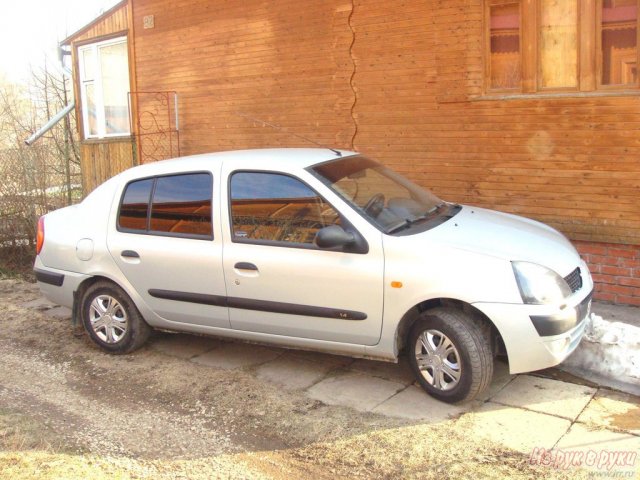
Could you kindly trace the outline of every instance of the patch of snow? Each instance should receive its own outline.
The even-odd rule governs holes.
[[[560,368],[588,379],[591,374],[598,378],[610,379],[612,383],[608,385],[625,390],[624,384],[628,384],[635,391],[640,388],[640,327],[616,321],[609,321],[596,314],[592,314],[590,323],[585,330],[585,334],[579,346],[574,353],[561,364]]]

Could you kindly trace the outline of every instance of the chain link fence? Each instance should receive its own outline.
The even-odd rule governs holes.
[[[0,275],[17,274],[29,277],[35,256],[36,231],[38,218],[48,212],[80,201],[82,195],[80,173],[78,165],[60,154],[53,146],[43,143],[35,146],[0,150]]]

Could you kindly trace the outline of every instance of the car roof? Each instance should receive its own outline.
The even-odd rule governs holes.
[[[120,174],[128,179],[170,173],[174,171],[181,171],[209,169],[222,163],[241,161],[245,167],[247,161],[255,162],[255,167],[259,169],[263,164],[265,168],[286,171],[300,170],[315,164],[357,154],[356,152],[341,150],[339,155],[328,148],[270,148],[268,149],[257,149],[230,151],[200,154],[153,162],[131,168]]]

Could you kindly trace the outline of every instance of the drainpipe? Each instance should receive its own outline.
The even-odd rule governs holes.
[[[61,110],[49,120],[46,124],[33,134],[29,138],[25,140],[25,145],[30,146],[52,128],[61,120],[72,111],[75,106],[75,102],[73,101]]]

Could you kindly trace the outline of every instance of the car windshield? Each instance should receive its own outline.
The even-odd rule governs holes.
[[[401,175],[368,158],[357,155],[343,158],[313,166],[309,170],[326,185],[347,202],[371,223],[386,234],[399,234],[416,233],[416,230],[422,231],[440,224],[457,213],[459,207],[445,202],[429,191],[413,183]]]

